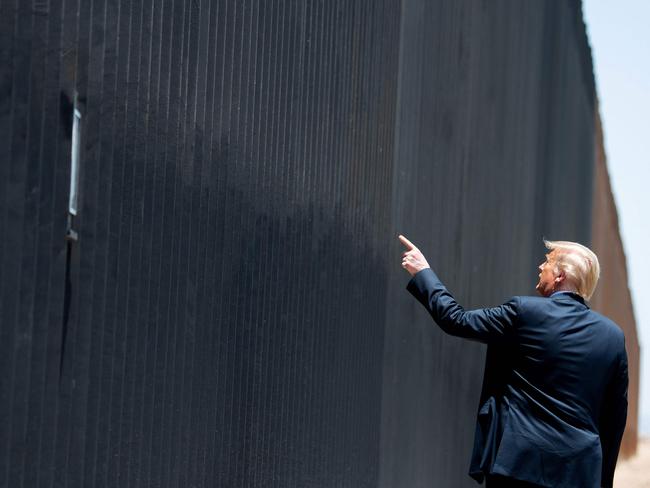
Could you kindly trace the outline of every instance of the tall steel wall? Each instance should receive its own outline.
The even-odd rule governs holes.
[[[515,294],[534,294],[539,264],[545,258],[542,237],[590,242],[594,134],[594,89],[590,54],[579,4],[568,2],[478,2],[474,1],[438,2],[406,0],[402,14],[398,116],[396,122],[396,153],[393,171],[392,229],[409,237],[422,250],[432,266],[461,303],[469,308],[498,305]],[[404,289],[408,277],[400,268],[390,270],[386,316],[384,389],[383,393],[381,487],[471,487],[477,484],[467,476],[485,357],[490,353],[485,346],[444,335],[432,322],[430,316]],[[391,265],[402,250],[391,234]]]
[[[0,322],[0,486],[253,486],[258,487],[473,486],[466,474],[486,348],[442,335],[406,291],[396,233],[413,239],[466,306],[494,304],[514,293],[531,293],[543,236],[589,241],[593,150],[593,77],[578,2],[374,0],[358,1],[86,1],[14,2],[0,1],[0,189]],[[81,114],[80,205],[71,225],[79,240],[66,240],[73,109]]]
[[[599,283],[591,300],[592,308],[615,321],[625,333],[625,344],[628,357],[629,384],[628,391],[628,407],[626,427],[621,444],[619,459],[632,456],[636,453],[638,441],[638,417],[640,373],[640,360],[641,350],[637,334],[635,316],[628,281],[626,258],[620,232],[616,205],[610,184],[600,116],[597,109],[595,116],[596,134],[595,141],[595,154],[594,201],[592,207],[592,248],[599,258],[601,273]]]

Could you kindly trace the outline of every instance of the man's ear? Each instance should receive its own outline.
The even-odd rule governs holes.
[[[559,270],[559,272],[557,276],[555,277],[554,281],[559,284],[559,283],[563,282],[566,278],[566,275],[564,270]]]

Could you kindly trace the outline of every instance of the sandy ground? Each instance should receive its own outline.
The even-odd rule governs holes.
[[[614,488],[650,488],[650,438],[639,438],[637,453],[634,457],[621,461],[619,460],[615,473],[614,484]]]

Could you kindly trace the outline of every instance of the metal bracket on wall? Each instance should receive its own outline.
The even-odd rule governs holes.
[[[73,121],[72,128],[71,155],[70,186],[68,217],[67,228],[65,238],[68,241],[78,242],[78,233],[72,228],[74,219],[78,211],[78,195],[80,164],[79,158],[80,150],[81,124],[82,116],[78,106],[77,94],[75,94],[74,99]]]

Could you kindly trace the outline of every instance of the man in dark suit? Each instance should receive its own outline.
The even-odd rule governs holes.
[[[628,376],[624,333],[614,322],[588,308],[587,301],[594,291],[600,272],[597,257],[586,247],[569,241],[544,241],[549,252],[541,265],[537,290],[541,297],[516,296],[498,307],[464,311],[430,267],[420,250],[401,234],[398,239],[408,248],[402,255],[402,266],[413,276],[405,288],[421,302],[444,333],[488,344],[483,386],[480,399],[469,475],[481,483],[485,477],[487,487],[569,487],[573,488],[612,487],[614,471],[626,420]]]

